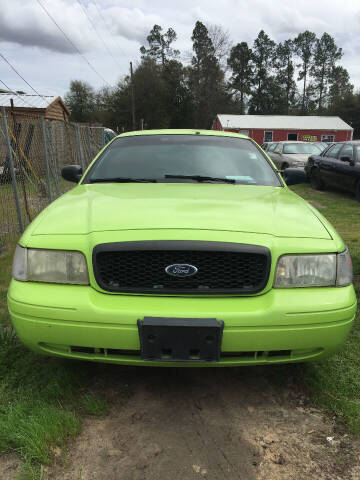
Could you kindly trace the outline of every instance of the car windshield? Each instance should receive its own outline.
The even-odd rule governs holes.
[[[291,143],[289,144],[284,144],[283,153],[286,154],[308,154],[308,155],[320,153],[322,151],[320,147],[318,145],[309,143]]]
[[[322,142],[320,143],[316,143],[316,147],[317,146],[322,150],[320,151],[324,151],[329,145],[330,144],[326,142]]]
[[[112,181],[133,181],[138,179],[142,181],[177,182],[211,181],[259,185],[282,186],[278,176],[259,148],[249,140],[238,138],[204,135],[161,134],[163,135],[141,135],[121,137],[113,141],[91,168],[83,183],[90,183]],[[180,178],[186,176],[195,178]]]

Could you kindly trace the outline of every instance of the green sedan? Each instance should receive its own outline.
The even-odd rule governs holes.
[[[8,305],[13,324],[20,338],[29,348],[46,355],[129,365],[178,366],[231,366],[309,361],[323,358],[335,351],[343,344],[354,320],[356,303],[352,280],[351,260],[345,244],[329,222],[315,209],[288,188],[268,156],[250,138],[230,132],[184,130],[160,130],[126,133],[117,137],[102,150],[84,173],[78,165],[63,167],[62,176],[78,185],[51,204],[33,221],[21,238],[15,254],[12,280],[8,292]],[[303,173],[295,169],[300,181]]]

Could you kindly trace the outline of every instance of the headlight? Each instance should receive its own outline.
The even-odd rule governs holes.
[[[337,286],[345,286],[350,285],[353,281],[353,273],[352,262],[350,254],[348,250],[346,250],[337,256]]]
[[[340,254],[315,254],[293,255],[284,255],[279,259],[276,271],[274,286],[278,288],[291,287],[324,286],[345,286],[352,283],[352,271],[351,258],[347,250]]]
[[[89,285],[88,271],[85,258],[82,253],[74,251],[31,249],[24,248],[18,245],[15,252],[12,273],[15,279],[21,281],[27,281],[51,283]]]

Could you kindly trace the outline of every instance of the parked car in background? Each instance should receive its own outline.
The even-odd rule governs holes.
[[[324,151],[327,148],[335,143],[336,142],[314,142],[311,144],[316,145],[322,150],[320,151]]]
[[[295,141],[297,142],[289,141],[282,141],[272,145],[267,152],[277,167],[281,170],[291,167],[304,168],[310,155],[315,154],[321,154],[321,148],[315,144],[307,142]]]
[[[360,201],[360,141],[350,141],[346,142],[339,142],[330,146],[319,155],[312,155],[309,159],[305,169],[311,185],[314,189],[321,190],[328,186],[342,189],[354,193],[358,201]]]
[[[264,151],[268,151],[268,150],[270,147],[274,142],[264,142],[261,146],[261,147]]]
[[[111,141],[111,140],[117,136],[116,132],[109,128],[104,128],[104,141],[105,145]]]
[[[0,163],[0,184],[10,183],[12,181],[11,172],[10,170],[8,158],[6,158],[3,160],[5,161]],[[18,168],[14,168],[14,172],[16,176],[19,172]]]

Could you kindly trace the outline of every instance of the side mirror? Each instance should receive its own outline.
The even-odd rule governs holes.
[[[67,165],[62,168],[61,173],[62,177],[66,180],[71,182],[78,183],[80,180],[82,176],[83,172],[82,167],[78,165]]]
[[[307,176],[304,170],[299,168],[288,168],[284,170],[282,175],[284,180],[288,187],[289,186],[294,185],[302,183],[306,183],[308,181]]]
[[[342,156],[341,155],[340,160],[344,162],[348,162],[351,166],[354,166],[355,164],[354,160],[349,156]]]

